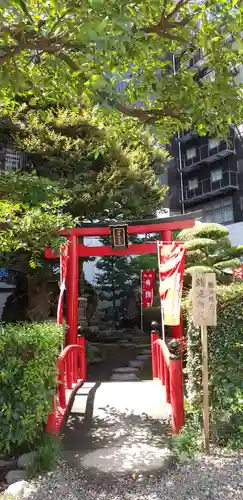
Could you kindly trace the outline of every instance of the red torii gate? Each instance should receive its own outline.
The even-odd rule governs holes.
[[[84,244],[79,242],[79,238],[90,237],[100,237],[109,236],[111,231],[110,226],[105,223],[94,224],[90,223],[84,223],[79,227],[62,231],[61,236],[66,236],[69,242],[68,251],[67,292],[67,302],[66,321],[68,326],[66,344],[71,345],[77,344],[78,318],[78,257],[95,257],[144,254],[150,254],[157,253],[157,241],[129,244],[127,248],[117,249],[113,249],[111,245],[95,246],[89,247]],[[161,242],[172,243],[172,232],[175,231],[193,227],[198,214],[196,212],[167,218],[138,221],[123,221],[111,222],[112,225],[127,225],[128,236],[133,235],[159,233]],[[53,253],[51,249],[46,249],[45,254],[45,259],[56,259],[59,257]],[[178,327],[173,327],[173,329],[178,329]],[[178,337],[175,333],[173,336]]]

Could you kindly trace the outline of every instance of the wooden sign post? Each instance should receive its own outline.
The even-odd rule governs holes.
[[[200,274],[194,273],[192,277],[192,317],[194,325],[201,328],[202,358],[202,375],[203,397],[203,411],[204,433],[204,448],[206,453],[209,453],[209,402],[208,379],[208,352],[207,329],[208,326],[216,326],[217,322],[217,312],[216,289],[216,277],[215,273],[210,273]]]

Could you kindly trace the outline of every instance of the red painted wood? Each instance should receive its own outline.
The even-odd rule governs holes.
[[[122,255],[128,255],[151,254],[157,254],[157,242],[146,242],[148,243],[132,244],[127,247],[129,248],[123,249],[115,250],[110,246],[106,245],[98,246],[86,246],[82,244],[77,244],[77,251],[78,257],[99,257],[117,255],[117,256]],[[48,247],[45,251],[45,259],[53,259],[57,260],[59,257],[58,255],[53,253],[53,251]]]
[[[157,345],[155,342],[159,339],[159,335],[156,331],[152,330],[151,333],[151,342],[152,360],[152,373],[153,379],[158,378],[158,368],[157,349]]]
[[[171,359],[167,345],[161,338],[155,341],[156,350],[154,351],[157,359],[155,360],[155,366],[157,362],[158,372],[158,376],[165,388],[167,403],[171,404],[171,410],[172,414],[171,421],[172,433],[178,433],[184,424],[184,403],[183,380],[182,359]]]
[[[157,254],[157,242],[147,242],[149,243],[129,244],[128,248],[116,250],[111,247],[106,245],[93,247],[92,246],[88,247],[79,243],[78,247],[78,253],[79,257],[97,257],[121,255],[129,255],[152,254]]]
[[[173,237],[171,229],[166,229],[161,232],[161,241],[165,242],[166,243],[172,243],[172,235]]]
[[[72,366],[71,357],[68,357],[66,361],[66,378],[67,388],[68,390],[72,390]]]
[[[172,418],[171,424],[173,433],[178,433],[183,426],[185,422],[184,409],[183,381],[182,365],[181,360],[176,360],[170,359],[170,380],[171,396]]]
[[[71,345],[66,347],[57,360],[57,396],[53,394],[52,410],[49,415],[46,427],[46,431],[51,434],[57,434],[61,430],[66,414],[68,407],[68,403],[66,395],[66,391],[72,389],[74,392],[77,386],[83,379],[80,378],[80,374],[85,372],[85,366],[86,366],[84,348],[80,345]],[[58,395],[58,405],[55,403]],[[82,366],[83,362],[85,363],[84,367]]]
[[[166,393],[166,400],[169,405],[171,403],[171,399],[170,382],[170,373],[169,368],[166,363],[164,367],[164,376],[165,380],[164,382]]]
[[[77,343],[78,316],[78,265],[77,242],[77,237],[72,235],[69,239],[69,258],[68,262],[67,283],[67,313],[66,317],[67,325],[67,345],[73,345]]]
[[[57,363],[58,375],[58,391],[59,401],[59,405],[62,409],[66,407],[66,400],[65,381],[65,365],[63,360],[59,360],[59,358]]]
[[[172,326],[172,337],[178,339],[178,338],[182,338],[184,335],[183,320],[183,316],[181,312],[180,319],[180,324],[178,325]]]
[[[136,225],[129,225],[128,221],[128,234],[135,234],[156,233],[160,233],[163,231],[171,230],[170,231],[176,230],[180,230],[188,228],[194,227],[195,221],[194,219],[189,219],[183,220],[178,220],[166,222],[161,222],[147,223]],[[67,236],[73,235],[78,236],[105,236],[110,235],[110,230],[109,226],[104,227],[94,226],[92,227],[87,227],[73,228],[66,230],[61,231],[61,234]]]
[[[86,340],[84,336],[80,337],[78,337],[77,342],[82,348],[81,356],[80,358],[80,362],[78,366],[78,377],[84,380],[86,380],[87,376],[86,375],[87,370],[86,355]]]

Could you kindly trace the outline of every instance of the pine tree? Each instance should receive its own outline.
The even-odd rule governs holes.
[[[239,267],[241,263],[240,258],[243,254],[243,245],[232,246],[228,236],[229,234],[227,227],[214,223],[203,223],[197,222],[194,228],[181,231],[178,235],[178,240],[184,242],[184,246],[186,250],[185,281],[189,283],[193,272],[197,272],[201,273],[208,272],[215,272],[218,280],[220,282],[230,281],[225,272],[226,270]]]

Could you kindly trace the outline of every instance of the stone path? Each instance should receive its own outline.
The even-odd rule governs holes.
[[[144,364],[150,359],[151,355],[149,347],[144,346],[136,355],[136,359],[129,362],[129,366],[114,369],[110,382],[96,383],[86,383],[77,391],[66,427],[64,439],[65,449],[64,456],[67,463],[82,471],[82,474],[97,476],[109,476],[109,480],[120,475],[156,473],[164,470],[172,461],[172,455],[168,447],[169,425],[169,407],[166,403],[164,390],[159,381],[140,381],[139,373]]]
[[[97,477],[105,476],[108,481],[112,480],[119,475],[146,474],[161,472],[171,463],[172,457],[168,447],[169,425],[168,427],[169,408],[165,401],[165,396],[161,384],[156,381],[141,381],[129,382],[86,383],[77,391],[66,427],[64,439],[64,457],[68,464],[82,471],[82,475]]]
[[[131,360],[128,365],[123,367],[114,369],[110,380],[115,381],[131,381],[140,380],[139,376],[139,372],[143,367],[145,363],[151,358],[151,350],[148,346],[144,347],[138,352],[135,360]]]

